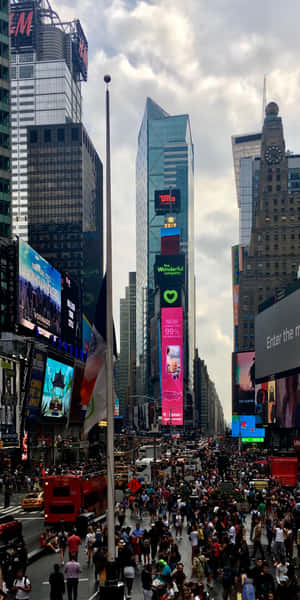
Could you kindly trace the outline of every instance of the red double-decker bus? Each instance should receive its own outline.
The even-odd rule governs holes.
[[[45,523],[52,524],[63,521],[67,523],[75,523],[78,517],[84,513],[93,512],[97,515],[104,514],[107,507],[107,485],[105,473],[83,474],[66,474],[46,476],[44,480],[44,517]]]

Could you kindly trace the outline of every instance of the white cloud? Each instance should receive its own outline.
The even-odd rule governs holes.
[[[268,98],[278,101],[282,113],[289,148],[297,151],[300,132],[298,110],[300,98],[299,37],[298,26],[300,9],[294,0],[288,0],[281,5],[270,0],[254,0],[250,4],[240,0],[143,0],[55,0],[53,4],[63,19],[80,18],[89,40],[89,81],[84,86],[84,119],[100,156],[105,157],[104,91],[103,76],[107,71],[111,74],[113,207],[114,227],[114,273],[115,313],[118,312],[118,302],[126,284],[128,271],[135,268],[135,158],[138,130],[142,118],[146,96],[150,96],[171,114],[190,113],[195,153],[196,178],[195,217],[197,296],[197,336],[200,353],[207,363],[228,416],[230,407],[231,377],[230,360],[232,325],[230,246],[238,240],[238,214],[234,189],[230,134],[257,130],[261,125],[263,74],[267,74]]]

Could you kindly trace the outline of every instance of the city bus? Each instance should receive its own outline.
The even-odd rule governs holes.
[[[107,507],[107,487],[106,474],[104,473],[82,474],[73,474],[51,475],[45,477],[43,486],[44,494],[44,520],[46,524],[53,524],[63,521],[67,523],[75,523],[79,516],[84,513],[94,513],[98,515],[104,514]]]

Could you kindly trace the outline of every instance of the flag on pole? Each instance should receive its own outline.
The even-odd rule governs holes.
[[[81,389],[81,404],[86,408],[84,425],[84,433],[87,434],[92,427],[100,421],[106,419],[106,287],[106,274],[103,279],[99,294],[89,348]],[[116,349],[115,332],[113,332],[114,354],[116,356]]]

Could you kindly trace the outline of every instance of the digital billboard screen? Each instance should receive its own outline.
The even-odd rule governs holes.
[[[163,290],[160,291],[160,306],[165,308],[170,307],[180,307],[182,304],[182,300],[181,296],[183,291],[179,288],[175,288],[171,286],[171,289],[167,289]]]
[[[77,20],[76,25],[76,33],[74,37],[73,44],[73,51],[77,60],[79,67],[80,72],[84,80],[87,81],[88,69],[88,43],[79,20]]]
[[[161,382],[162,404],[162,425],[183,425],[183,309],[179,307],[177,308],[161,308]]]
[[[64,341],[70,344],[75,344],[80,347],[82,337],[81,333],[82,329],[81,304],[80,291],[77,285],[68,275],[64,275],[61,279],[62,284],[61,303],[62,310],[61,331],[61,336]]]
[[[276,385],[274,380],[255,385],[255,413],[257,421],[265,425],[267,424],[276,423]]]
[[[46,361],[46,353],[40,350],[35,348],[33,351],[31,368],[29,389],[26,401],[25,415],[26,419],[31,420],[35,420],[39,418],[43,387],[44,376]]]
[[[61,330],[61,274],[53,267],[23,240],[19,239],[19,323],[27,328],[32,329],[36,326],[42,334],[48,337],[52,334],[56,336],[60,336]]]
[[[184,286],[185,278],[185,254],[176,254],[174,255],[157,255],[154,267],[155,280],[155,284],[162,290],[179,288]]]
[[[300,373],[281,378],[276,380],[276,423],[282,428],[300,428]]]
[[[300,367],[300,288],[294,292],[257,315],[255,322],[256,375],[257,380],[263,379],[270,376],[296,369]]]
[[[232,437],[265,437],[265,430],[261,427],[257,427],[257,420],[255,415],[232,415]]]
[[[239,353],[233,353],[232,358],[232,410],[233,414],[248,415],[254,414],[255,394],[255,352],[241,352]]]
[[[15,445],[19,443],[19,425],[18,420],[19,408],[18,397],[19,399],[18,378],[19,364],[4,357],[0,359],[0,439],[3,443],[5,447],[11,445]]]
[[[156,214],[176,213],[180,212],[180,189],[165,189],[163,190],[155,190],[155,210]]]
[[[73,373],[73,367],[48,357],[47,359],[41,407],[41,418],[60,420],[66,422],[70,406],[70,402],[72,389]]]

